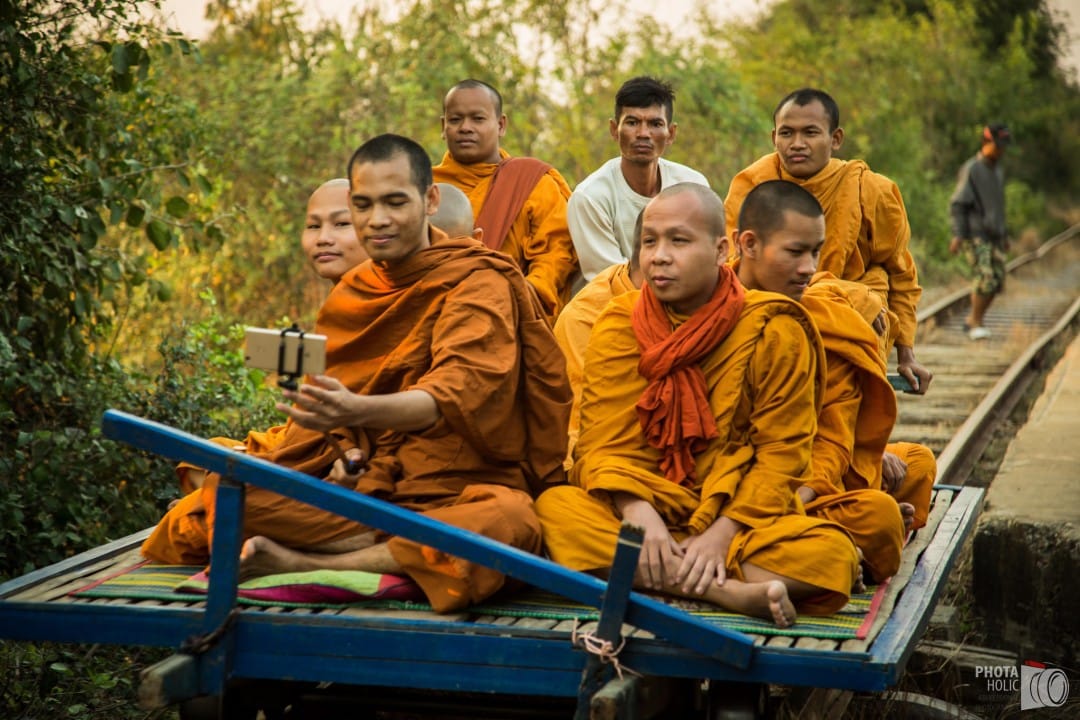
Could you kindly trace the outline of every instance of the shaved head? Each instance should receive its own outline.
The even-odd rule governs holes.
[[[725,214],[723,202],[715,192],[707,186],[691,182],[683,182],[663,188],[656,198],[671,197],[685,193],[693,194],[698,198],[703,212],[708,223],[707,229],[714,237],[721,237],[725,235]]]
[[[493,102],[496,116],[501,116],[503,112],[503,100],[501,95],[496,88],[485,82],[470,78],[459,82],[452,87],[444,97],[444,112],[445,112],[451,95],[457,90],[472,89],[481,89],[487,92],[490,96]]]
[[[430,223],[445,232],[451,237],[472,237],[475,222],[472,206],[467,196],[457,187],[449,183],[436,183],[440,193],[440,202],[437,212],[429,218]]]
[[[312,196],[324,189],[338,187],[345,188],[349,188],[349,180],[346,178],[334,178],[323,183],[313,191]]]
[[[752,230],[765,242],[775,231],[785,225],[784,213],[789,210],[810,218],[816,218],[825,214],[816,197],[798,184],[783,180],[770,180],[755,186],[747,195],[740,209],[737,225],[738,232]]]

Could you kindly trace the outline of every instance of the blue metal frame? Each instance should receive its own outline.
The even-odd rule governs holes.
[[[258,486],[381,530],[438,548],[444,551],[494,569],[591,607],[601,606],[607,584],[585,573],[571,571],[545,559],[505,545],[478,534],[459,529],[392,504],[223,447],[181,431],[111,409],[103,416],[104,435],[173,459],[189,462],[240,482]],[[754,651],[752,642],[742,634],[724,630],[641,594],[631,593],[625,621],[676,643],[739,668],[748,668]],[[239,514],[218,502],[215,533],[225,547],[223,527],[237,534],[232,547],[239,549]],[[211,574],[210,596],[228,580]]]
[[[723,630],[628,589],[627,583],[602,581],[389,504],[226,449],[174,429],[111,410],[103,420],[106,435],[153,452],[215,470],[232,480],[220,485],[210,587],[205,609],[72,603],[18,602],[1,600],[66,571],[94,564],[135,546],[144,532],[0,585],[0,638],[178,647],[188,636],[211,632],[226,622],[234,611],[244,483],[261,486],[361,522],[435,546],[604,611],[601,622],[609,633],[624,621],[655,634],[657,639],[628,638],[619,662],[645,675],[824,687],[866,691],[887,689],[896,681],[925,626],[958,549],[969,532],[982,498],[982,489],[960,488],[893,614],[867,653],[753,646],[747,635]],[[221,642],[196,659],[200,692],[218,692],[229,680],[239,678],[326,681],[371,686],[424,687],[429,689],[574,697],[578,693],[587,654],[569,644],[566,631],[491,626],[447,620],[307,614],[297,615],[240,611]]]

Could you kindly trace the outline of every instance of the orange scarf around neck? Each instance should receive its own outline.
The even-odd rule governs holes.
[[[638,371],[649,383],[636,406],[639,420],[649,445],[661,451],[660,468],[666,478],[676,484],[692,487],[696,480],[694,454],[704,449],[708,441],[718,436],[709,403],[705,377],[699,362],[719,345],[735,326],[745,303],[745,292],[730,267],[725,265],[720,268],[717,285],[710,300],[674,330],[665,308],[646,283],[633,311],[632,324],[641,352]]]

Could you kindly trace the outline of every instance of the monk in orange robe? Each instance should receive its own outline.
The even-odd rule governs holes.
[[[774,150],[734,176],[725,203],[728,236],[733,238],[742,202],[750,190],[762,182],[779,179],[797,183],[813,194],[824,208],[827,234],[817,268],[842,279],[865,284],[879,295],[887,310],[887,326],[879,347],[886,358],[895,344],[899,373],[908,379],[919,395],[927,392],[933,374],[915,360],[916,307],[921,293],[915,264],[909,250],[910,228],[900,190],[890,179],[871,171],[863,160],[845,161],[831,157],[842,145],[844,134],[835,100],[820,90],[806,88],[791,93],[780,102],[775,111],[772,135]]]
[[[450,238],[427,223],[440,198],[430,176],[430,162],[420,145],[400,136],[382,135],[362,145],[349,164],[352,222],[371,259],[345,274],[319,312],[316,330],[327,336],[327,372],[284,394],[294,405],[278,405],[290,418],[274,446],[248,449],[252,454],[388,501],[533,553],[540,549],[540,529],[531,498],[550,484],[562,482],[570,394],[563,360],[535,296],[514,264],[470,239]],[[246,492],[241,573],[245,576],[328,568],[408,575],[420,586],[437,612],[447,612],[481,601],[506,583],[503,574],[258,488]],[[185,497],[169,512],[142,547],[144,556],[163,563],[205,563],[213,524],[216,474],[210,474],[202,491]],[[360,473],[346,474],[340,451],[349,459],[365,462]]]
[[[485,244],[513,259],[536,291],[552,323],[568,299],[572,276],[578,267],[566,219],[567,200],[572,190],[556,168],[533,158],[513,158],[500,147],[500,138],[505,135],[507,123],[501,96],[495,88],[478,80],[465,80],[454,86],[445,96],[441,131],[449,149],[434,170],[435,181],[453,184],[464,191],[472,203],[477,226],[482,229]]]
[[[555,322],[554,335],[566,359],[567,373],[573,394],[573,402],[570,419],[568,451],[565,467],[568,472],[573,463],[573,454],[579,433],[580,423],[579,411],[584,374],[584,353],[593,327],[598,317],[613,297],[640,288],[643,280],[638,259],[642,218],[639,212],[634,231],[634,242],[629,262],[613,265],[600,272],[577,293],[565,307]]]
[[[771,293],[745,292],[725,262],[727,251],[721,200],[708,187],[686,182],[665,189],[644,208],[640,261],[646,286],[615,297],[597,320],[586,349],[580,435],[570,486],[552,487],[536,503],[552,559],[573,569],[604,572],[612,562],[621,521],[644,528],[645,537],[634,581],[636,586],[712,602],[724,608],[773,620],[779,626],[791,625],[797,612],[830,613],[845,605],[858,571],[858,553],[849,536],[837,524],[804,515],[794,491],[808,480],[818,406],[815,399],[824,374],[823,353],[811,321],[799,304]]]
[[[883,456],[898,413],[894,391],[887,380],[885,362],[879,353],[875,321],[880,329],[883,308],[877,295],[861,284],[839,280],[828,273],[815,273],[818,254],[825,240],[827,226],[819,202],[800,185],[775,179],[755,186],[741,206],[736,237],[739,256],[735,266],[745,288],[779,293],[803,303],[819,331],[826,353],[827,377],[814,441],[811,479],[797,490],[807,514],[832,520],[846,528],[859,546],[873,581],[880,582],[898,571],[906,526],[912,524],[914,506],[883,491]],[[921,513],[928,508],[931,476]]]

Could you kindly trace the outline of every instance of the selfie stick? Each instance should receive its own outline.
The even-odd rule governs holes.
[[[281,331],[281,337],[278,350],[278,363],[277,372],[279,376],[278,383],[281,387],[295,391],[298,386],[296,378],[303,376],[303,343],[304,331],[294,322],[292,326]],[[294,372],[286,372],[285,367],[286,336],[290,334],[297,334],[298,338],[296,362],[296,368]]]
[[[278,383],[280,387],[295,391],[298,389],[297,378],[303,376],[303,345],[304,331],[294,322],[291,327],[281,331],[278,353],[278,365],[277,372],[279,376]],[[362,469],[362,461],[348,459],[335,438],[327,432],[326,436],[344,464],[346,473],[351,475],[356,474]],[[291,334],[296,334],[298,338],[296,361],[296,368],[294,372],[289,372],[285,370],[286,337]]]

